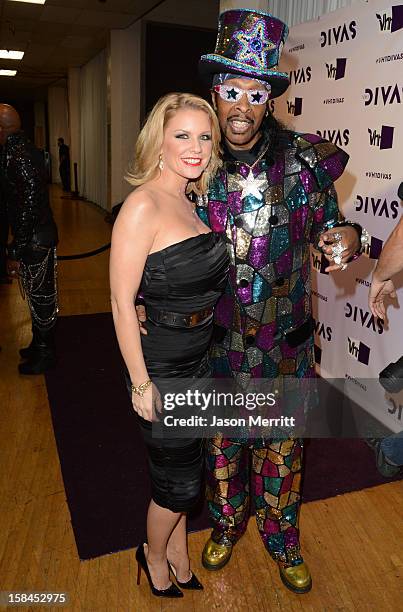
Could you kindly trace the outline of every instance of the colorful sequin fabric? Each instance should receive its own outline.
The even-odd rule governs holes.
[[[266,65],[266,53],[272,49],[276,49],[276,45],[269,39],[267,29],[266,22],[262,19],[257,19],[250,31],[239,30],[234,33],[234,39],[238,41],[240,45],[235,57],[239,61],[248,63],[261,69],[264,69]]]
[[[315,135],[288,132],[289,145],[282,157],[273,162],[264,149],[253,166],[227,157],[223,169],[212,183],[208,200],[198,199],[198,214],[215,232],[226,232],[231,260],[231,265],[228,285],[215,310],[215,322],[222,332],[223,339],[215,342],[211,355],[215,376],[233,376],[242,387],[246,385],[250,378],[272,378],[284,375],[302,377],[314,375],[313,344],[312,334],[300,345],[295,348],[290,347],[286,340],[287,333],[299,328],[311,318],[310,243],[316,243],[325,222],[341,219],[333,182],[341,175],[349,157],[334,145]]]
[[[210,514],[214,524],[213,539],[218,543],[224,544],[235,543],[246,530],[249,515],[250,493],[254,504],[258,529],[265,545],[274,560],[285,566],[296,565],[302,562],[300,551],[298,522],[300,499],[300,492],[302,445],[300,440],[273,440],[266,445],[262,439],[244,441],[227,439],[219,435],[209,441],[207,457],[207,497]]]
[[[295,348],[289,345],[287,334],[305,327],[311,318],[310,243],[316,243],[325,223],[341,219],[333,183],[343,172],[349,156],[337,147],[315,135],[285,132],[287,143],[282,156],[272,159],[267,145],[263,144],[252,167],[227,154],[223,168],[212,184],[208,200],[199,198],[198,214],[214,231],[226,233],[231,261],[229,280],[224,294],[216,306],[215,317],[218,332],[210,353],[214,376],[231,377],[242,387],[246,388],[252,379],[293,377],[305,379],[315,376],[313,353],[313,332],[309,331]],[[220,543],[235,543],[245,530],[249,514],[249,487],[254,500],[257,523],[263,542],[274,559],[284,566],[296,565],[302,562],[299,548],[298,515],[300,496],[302,445],[300,440],[284,439],[229,439],[219,434],[208,445],[208,499],[210,514],[214,525],[213,538]],[[249,462],[252,455],[252,479],[249,483]],[[309,393],[304,396],[303,402],[309,402]]]

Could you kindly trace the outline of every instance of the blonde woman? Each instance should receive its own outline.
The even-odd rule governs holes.
[[[207,352],[211,337],[213,308],[225,285],[229,262],[223,235],[211,233],[198,217],[187,193],[204,194],[219,166],[220,129],[214,112],[207,102],[194,95],[173,93],[161,98],[152,111],[138,138],[135,161],[127,180],[138,188],[127,197],[113,229],[110,269],[112,309],[117,336],[130,381],[132,403],[147,447],[152,485],[152,497],[147,514],[147,543],[137,548],[138,582],[143,567],[154,595],[165,597],[182,597],[182,591],[170,581],[170,569],[174,574],[178,585],[186,590],[203,588],[191,570],[187,549],[186,514],[199,498],[203,463],[202,440],[169,440],[152,438],[151,430],[153,403],[159,399],[151,380],[178,377],[202,377],[208,375]],[[140,287],[147,309],[146,335],[140,335],[134,301]]]

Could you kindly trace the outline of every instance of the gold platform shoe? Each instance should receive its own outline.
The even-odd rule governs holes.
[[[305,562],[298,565],[286,568],[279,566],[280,577],[284,585],[293,592],[302,594],[311,590],[312,586],[312,581],[309,569]]]
[[[216,543],[212,538],[209,538],[204,547],[202,554],[202,563],[204,567],[208,570],[213,571],[222,569],[228,562],[231,557],[233,546],[232,544],[226,545]]]

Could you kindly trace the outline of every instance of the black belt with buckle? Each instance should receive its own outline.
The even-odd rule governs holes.
[[[183,328],[187,328],[196,327],[208,321],[213,316],[213,308],[207,308],[190,314],[186,314],[164,311],[148,305],[146,305],[146,309],[147,317],[153,322],[158,323],[162,323],[168,326]]]
[[[314,323],[312,317],[310,317],[302,324],[296,328],[291,328],[283,330],[279,327],[273,337],[275,341],[285,340],[291,349],[297,347],[310,338],[314,329]],[[220,343],[223,341],[228,330],[222,326],[218,325],[214,325],[214,341]],[[253,345],[255,341],[255,334],[250,334],[244,337],[247,348]]]

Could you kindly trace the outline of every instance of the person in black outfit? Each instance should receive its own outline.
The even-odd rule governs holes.
[[[188,94],[169,94],[156,103],[138,139],[134,168],[127,180],[138,188],[128,196],[114,224],[110,267],[112,311],[119,344],[126,365],[128,387],[133,407],[147,447],[152,485],[152,495],[147,518],[147,543],[137,548],[136,557],[139,565],[146,573],[154,596],[181,597],[182,593],[169,580],[169,564],[179,586],[185,589],[202,589],[201,585],[190,570],[186,533],[186,514],[199,500],[204,461],[202,440],[157,438],[152,435],[153,411],[160,401],[159,396],[171,378],[207,378],[209,374],[208,351],[213,329],[213,309],[226,284],[229,261],[223,234],[212,233],[196,215],[194,203],[186,196],[189,191],[204,194],[220,163],[219,156],[220,129],[214,111],[202,98]],[[141,337],[134,302],[140,290],[147,309],[147,335]]]
[[[7,214],[4,196],[1,191],[1,185],[0,187],[0,284],[6,284],[11,283],[11,279],[9,277],[7,273],[7,245],[9,229],[8,219]],[[0,160],[2,153],[2,149],[0,146]]]
[[[63,191],[67,192],[71,191],[70,163],[70,158],[69,147],[64,143],[64,139],[62,137],[58,138],[59,156],[59,170],[62,183]]]
[[[55,364],[54,331],[58,309],[56,279],[56,247],[58,240],[57,228],[51,210],[43,154],[27,138],[21,128],[20,117],[14,108],[6,104],[0,104],[0,144],[4,148],[1,167],[1,178],[2,190],[12,234],[12,240],[7,249],[8,260],[7,265],[9,274],[13,277],[19,276],[30,310],[32,322],[32,341],[29,347],[20,350],[20,354],[26,361],[18,366],[21,374],[39,374],[44,372]]]

